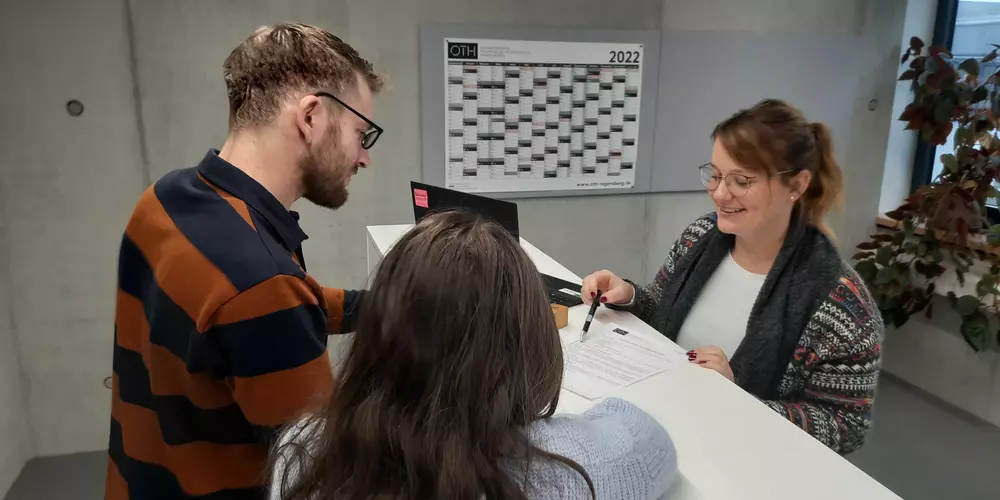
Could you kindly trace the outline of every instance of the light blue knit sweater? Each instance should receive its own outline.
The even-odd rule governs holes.
[[[530,430],[531,439],[540,448],[576,461],[587,471],[595,487],[597,499],[656,499],[661,497],[677,476],[677,456],[671,440],[663,427],[636,406],[621,399],[608,398],[580,416],[559,416],[535,423]],[[585,480],[575,471],[563,465],[546,461],[536,462],[529,474],[529,486],[525,491],[532,499],[590,499],[590,493]]]
[[[595,487],[597,499],[644,500],[661,498],[677,476],[677,456],[671,440],[663,427],[636,406],[620,399],[610,397],[581,415],[562,415],[537,422],[529,429],[530,438],[540,448],[573,460],[587,471]],[[586,482],[578,472],[560,463],[539,459],[534,462],[528,474],[525,492],[531,499],[546,500],[579,500],[591,498]],[[284,470],[285,457],[278,456],[275,471]],[[268,497],[272,500],[280,500],[280,494],[273,487]],[[280,449],[292,433],[282,433]]]

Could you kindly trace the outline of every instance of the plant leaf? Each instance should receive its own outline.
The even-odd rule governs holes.
[[[950,122],[954,115],[955,107],[951,100],[943,100],[936,105],[934,109],[934,120],[937,122]]]
[[[906,323],[910,316],[909,312],[903,307],[899,307],[892,310],[892,321],[895,327],[898,328],[902,326]]]
[[[860,250],[874,250],[880,247],[877,243],[870,241],[865,241],[858,244],[856,248]]]
[[[903,244],[907,236],[906,232],[902,231],[897,231],[892,238],[892,243],[897,246]]]
[[[903,231],[907,236],[911,236],[915,233],[915,228],[913,222],[909,219],[905,219],[903,222]]]
[[[992,294],[995,292],[996,282],[995,278],[992,276],[986,275],[979,280],[976,285],[976,291],[979,296],[984,296]]]
[[[880,285],[887,284],[891,282],[897,278],[898,274],[897,270],[892,267],[884,267],[878,271],[874,281],[874,285]]]
[[[958,68],[973,76],[973,77],[979,78],[979,64],[977,60],[973,58],[968,58],[963,61],[959,64]]]
[[[882,247],[876,252],[875,262],[880,265],[884,266],[888,266],[892,260],[893,254],[892,250],[888,247]]]
[[[983,58],[980,62],[986,64],[984,63],[989,63],[996,59],[998,55],[998,51],[999,50],[995,49],[992,51]]]
[[[989,89],[984,85],[979,87],[974,90],[970,99],[970,104],[978,103],[986,100],[989,96]]]
[[[954,154],[947,153],[940,156],[940,160],[948,172],[953,173],[958,171],[957,159]]]
[[[960,126],[955,132],[955,144],[968,146],[972,144],[974,140],[973,134],[970,128],[964,126]]]
[[[968,344],[977,352],[987,349],[990,344],[991,338],[988,319],[985,315],[978,311],[975,313],[963,318],[960,328],[961,334]]]
[[[854,267],[862,279],[867,283],[874,283],[876,277],[878,273],[878,269],[874,261],[874,260],[869,259],[858,262]]]
[[[982,301],[978,297],[971,295],[963,295],[957,299],[954,307],[959,314],[963,316],[969,316],[978,311]]]

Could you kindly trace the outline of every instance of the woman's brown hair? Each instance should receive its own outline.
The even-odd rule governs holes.
[[[780,100],[765,99],[751,108],[739,112],[717,125],[712,134],[712,139],[719,141],[728,154],[744,168],[770,176],[786,171],[785,180],[803,170],[813,173],[810,184],[797,203],[803,221],[816,226],[832,236],[832,231],[825,225],[823,218],[830,210],[841,203],[843,195],[842,171],[834,157],[832,137],[829,128],[821,122],[808,122],[800,110]]]
[[[381,262],[364,299],[354,342],[328,407],[291,431],[289,443],[277,449],[273,487],[283,500],[428,499],[524,499],[525,478],[533,460],[554,460],[579,472],[593,493],[593,484],[583,468],[572,460],[537,449],[530,441],[525,427],[555,413],[564,369],[560,340],[539,273],[519,244],[498,225],[469,212],[453,211],[428,216],[394,245]]]

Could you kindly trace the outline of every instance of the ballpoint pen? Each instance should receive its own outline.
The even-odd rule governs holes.
[[[585,323],[581,332],[580,341],[584,341],[584,336],[588,331],[597,309],[599,305],[602,294],[601,290],[597,290],[596,295],[594,298],[585,321]]]

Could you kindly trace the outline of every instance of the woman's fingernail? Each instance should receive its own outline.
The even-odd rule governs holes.
[[[691,361],[695,360],[697,356],[696,355],[692,353],[693,354],[688,354],[688,358],[690,362]]]
[[[602,296],[600,300],[601,303],[603,303],[607,302],[607,298],[603,296]]]
[[[592,298],[596,298],[596,292],[591,292],[591,296]]]
[[[692,350],[688,350],[690,351],[687,351],[687,353],[690,357],[690,355],[694,355],[695,353],[696,352]]]

